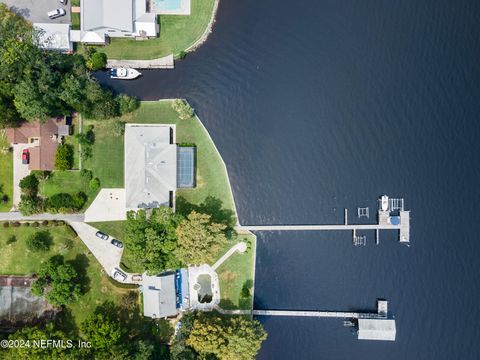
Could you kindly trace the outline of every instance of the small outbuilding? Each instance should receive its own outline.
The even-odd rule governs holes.
[[[175,316],[178,314],[176,301],[177,298],[175,284],[175,273],[161,274],[163,275],[153,276],[143,275],[143,285],[142,283],[144,316],[154,318],[165,318]]]
[[[391,319],[372,319],[358,319],[358,339],[363,340],[378,340],[395,341],[396,335],[396,329],[395,320]]]

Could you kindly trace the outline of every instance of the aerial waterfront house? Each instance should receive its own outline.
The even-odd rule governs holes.
[[[72,41],[93,44],[106,44],[109,38],[146,38],[157,37],[159,30],[155,13],[147,12],[145,0],[81,0],[80,6],[81,26],[80,30],[71,30]]]
[[[144,274],[142,278],[143,307],[144,311],[144,316],[154,318],[164,318],[176,316],[181,311],[189,309],[188,282],[188,271],[185,269],[181,269],[174,272],[165,273],[155,276],[151,276]]]
[[[175,193],[177,186],[177,146],[175,142],[175,125],[139,124],[127,124],[125,128],[125,179],[126,201],[126,210],[150,209],[165,205],[174,209]]]

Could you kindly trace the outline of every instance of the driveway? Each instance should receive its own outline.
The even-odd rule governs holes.
[[[95,235],[98,230],[95,228],[83,222],[70,222],[70,224],[77,234],[85,244],[101,265],[109,276],[112,276],[112,271],[115,267],[119,267],[123,251],[123,250],[116,247],[110,243],[111,237],[107,240],[102,240]]]
[[[2,0],[1,2],[6,4],[11,10],[26,19],[34,23],[42,23],[71,24],[70,6],[71,0],[69,0],[66,6],[62,5],[59,0]],[[66,15],[55,19],[50,19],[47,15],[48,12],[58,8],[64,8],[66,11]]]
[[[126,220],[126,204],[125,189],[115,188],[110,189],[101,189],[99,193],[88,209],[85,212],[85,222],[119,221]]]
[[[13,177],[14,175],[13,184],[13,207],[15,208],[19,205],[21,192],[19,185],[20,180],[29,175],[30,171],[27,164],[22,164],[22,152],[23,150],[33,146],[35,146],[31,144],[14,144],[13,147]]]

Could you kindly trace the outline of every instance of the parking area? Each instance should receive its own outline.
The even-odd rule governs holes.
[[[117,188],[110,189],[102,189],[90,206],[85,212],[85,222],[117,221],[126,220],[125,195],[125,189]]]
[[[62,5],[59,0],[2,0],[10,9],[19,15],[34,23],[46,23],[67,24],[71,24],[71,16],[70,12],[71,8],[70,1],[67,2],[67,5]],[[57,9],[57,8],[66,10],[66,14],[56,19],[50,19],[47,14],[50,11]]]

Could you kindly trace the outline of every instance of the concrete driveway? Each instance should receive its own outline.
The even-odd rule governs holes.
[[[13,147],[13,178],[14,176],[13,183],[13,207],[15,208],[19,205],[21,192],[19,185],[20,180],[29,175],[30,171],[27,164],[22,164],[22,152],[23,150],[33,146],[32,144],[14,144]]]
[[[85,222],[117,221],[126,220],[126,204],[125,189],[117,188],[113,188],[111,189],[101,189],[99,193],[88,209],[85,212]]]
[[[107,240],[103,240],[94,235],[99,230],[83,222],[70,222],[70,224],[77,234],[85,244],[101,265],[109,276],[112,276],[112,271],[115,267],[119,267],[123,251],[110,243],[112,236]]]
[[[71,24],[71,17],[70,12],[71,8],[70,4],[71,0],[69,0],[66,6],[62,5],[59,0],[2,0],[1,2],[5,3],[11,10],[26,19],[34,23],[46,23],[67,24]],[[66,15],[55,19],[50,19],[47,15],[48,12],[58,8],[64,8],[66,11]]]

